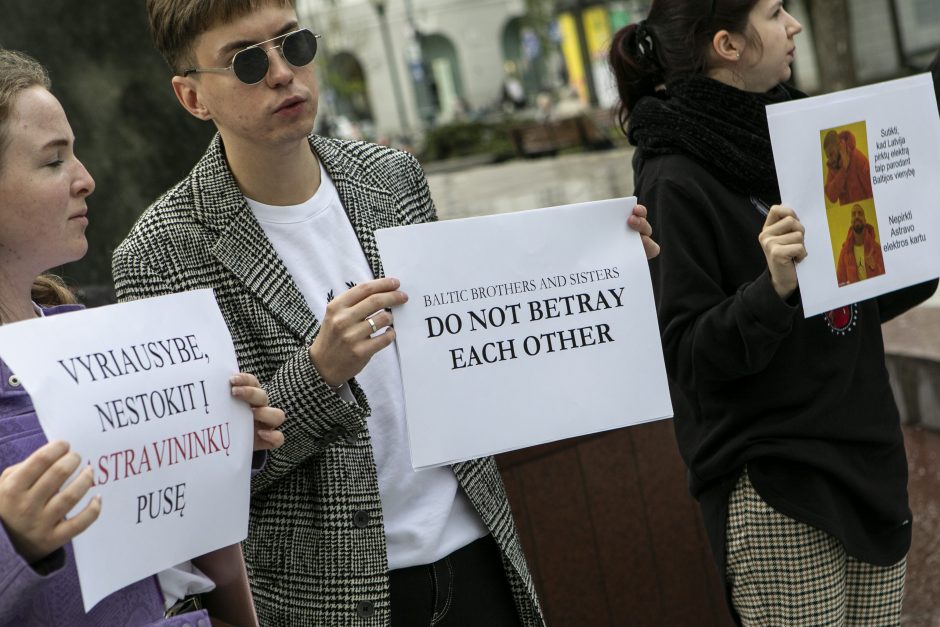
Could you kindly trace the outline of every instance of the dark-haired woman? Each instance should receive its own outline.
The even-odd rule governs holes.
[[[109,596],[85,613],[70,541],[94,523],[104,505],[97,496],[71,518],[65,517],[94,485],[90,467],[76,474],[82,458],[63,441],[46,442],[29,396],[4,362],[0,359],[0,608],[0,626],[55,625],[79,626],[208,625],[210,620],[193,593],[207,592],[206,602],[219,611],[212,613],[243,626],[257,624],[239,545],[228,547],[130,585]],[[58,280],[41,274],[50,268],[79,259],[87,250],[85,231],[88,224],[86,198],[94,191],[94,181],[73,152],[74,138],[63,109],[49,90],[49,79],[44,67],[28,56],[0,48],[0,224],[0,324],[59,314],[80,308],[69,291]],[[268,406],[266,395],[253,375],[239,374],[233,377],[232,394],[252,406],[255,422],[255,450],[280,446],[284,437],[276,428],[284,421],[283,411]]]
[[[899,417],[886,374],[880,324],[929,297],[937,287],[935,281],[807,319],[802,314],[795,267],[806,255],[802,226],[794,209],[781,206],[765,112],[766,105],[801,96],[787,84],[801,26],[777,0],[654,0],[647,20],[617,32],[609,55],[622,102],[621,123],[636,150],[634,165],[637,196],[648,208],[663,251],[652,267],[667,368],[673,388],[677,437],[732,606],[741,622],[748,625],[891,625],[899,622],[911,522],[906,490],[907,468]]]

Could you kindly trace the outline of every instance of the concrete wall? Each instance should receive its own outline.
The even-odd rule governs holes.
[[[904,61],[900,56],[892,23],[891,0],[851,0],[850,5],[850,14],[855,62],[858,81],[863,84],[894,78],[904,73]],[[818,63],[826,63],[826,50],[816,48],[806,0],[791,0],[787,8],[804,26],[804,31],[797,39],[798,52],[795,67],[796,80],[799,87],[809,93],[822,93],[828,89],[819,83]],[[933,46],[940,48],[940,11],[935,25],[928,21],[919,23],[915,20],[916,14],[909,8],[900,12],[902,30],[909,53]],[[909,3],[899,2],[899,6],[910,7]],[[932,13],[923,14],[930,18]]]
[[[940,2],[936,0],[897,0],[899,24],[905,56],[914,55],[914,59],[903,59],[899,53],[899,47],[892,22],[891,5],[896,0],[851,0],[849,5],[857,80],[863,84],[894,78],[907,72],[905,62],[912,61],[916,67],[923,67],[933,55],[932,51],[940,49]],[[799,50],[797,64],[801,87],[811,92],[825,91],[825,86],[818,85],[815,69],[810,66],[825,62],[825,50],[813,49],[811,32],[808,27],[798,41]],[[807,26],[809,22],[804,0],[793,0],[790,4],[791,11]]]
[[[908,312],[883,326],[887,364],[894,393],[901,416],[902,423],[925,428],[940,434],[940,293],[923,305]]]
[[[891,23],[891,16],[889,2],[885,0],[855,0],[850,7],[854,41],[855,61],[858,81],[863,82],[874,82],[890,76],[896,76],[901,69],[901,60],[898,56],[895,39]]]

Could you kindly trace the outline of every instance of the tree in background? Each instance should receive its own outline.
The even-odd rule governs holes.
[[[200,123],[180,109],[170,86],[170,72],[150,42],[143,2],[119,2],[112,0],[84,0],[79,3],[68,0],[3,0],[3,18],[0,22],[0,45],[33,55],[50,69],[54,92],[63,105],[76,135],[76,152],[95,178],[98,187],[89,200],[89,252],[83,260],[59,270],[73,286],[111,286],[110,260],[113,249],[123,239],[138,216],[160,194],[185,175],[204,150],[215,129],[211,125]]]

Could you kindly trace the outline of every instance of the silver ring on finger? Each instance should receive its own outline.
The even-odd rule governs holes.
[[[372,318],[368,317],[366,320],[370,326],[371,330],[371,334],[375,334],[377,332],[377,328]]]

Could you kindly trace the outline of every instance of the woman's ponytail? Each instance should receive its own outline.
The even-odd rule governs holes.
[[[640,99],[667,87],[672,80],[708,71],[708,48],[714,35],[721,30],[747,34],[749,14],[758,0],[653,0],[647,18],[640,22],[623,27],[614,35],[609,54],[609,65],[614,75],[620,100],[619,117],[620,126],[624,131],[630,114]]]
[[[609,63],[615,79],[620,102],[618,113],[618,120],[622,130],[626,131],[626,125],[630,112],[638,101],[645,96],[652,95],[665,79],[659,61],[655,36],[645,21],[623,27],[614,35],[609,54]]]

